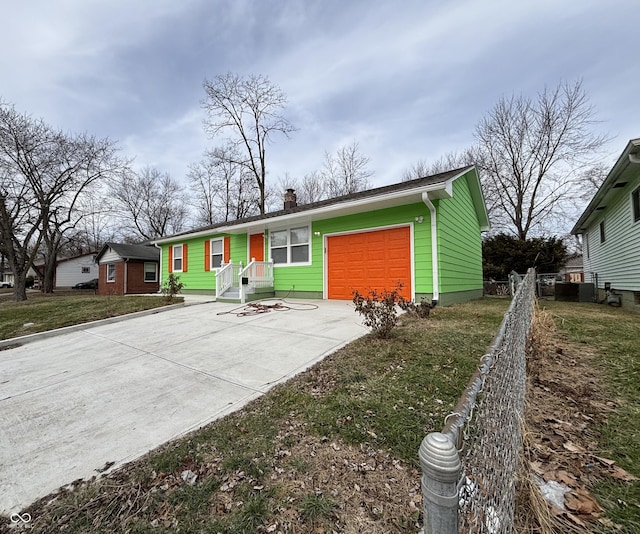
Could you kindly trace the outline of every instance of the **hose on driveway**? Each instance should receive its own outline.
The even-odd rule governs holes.
[[[230,314],[239,317],[255,316],[273,311],[310,311],[318,308],[318,304],[302,303],[293,306],[293,303],[287,302],[284,298],[278,299],[270,298],[263,301],[254,301],[230,310],[216,313],[219,315],[223,315]],[[267,302],[273,302],[274,300],[281,301],[270,304],[265,303]]]

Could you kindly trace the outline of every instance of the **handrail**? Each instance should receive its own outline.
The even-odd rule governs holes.
[[[245,286],[241,283],[243,278],[247,278],[248,283],[247,287],[251,286],[254,288],[273,286],[273,261],[257,261],[253,258],[246,267],[240,271],[239,275],[240,283],[240,297],[241,303],[245,304],[246,294],[246,290]]]
[[[223,265],[217,270],[215,275],[216,285],[216,297],[221,296],[225,292],[232,286],[233,280],[232,269],[233,265],[232,263],[228,263]]]

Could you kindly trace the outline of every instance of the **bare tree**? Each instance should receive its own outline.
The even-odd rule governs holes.
[[[368,179],[374,174],[367,167],[369,163],[370,159],[359,152],[359,145],[355,140],[350,144],[342,147],[338,149],[334,156],[325,151],[324,165],[321,172],[326,183],[329,195],[332,197],[344,195],[364,190],[370,187]]]
[[[594,134],[591,129],[594,124],[594,111],[580,81],[573,84],[561,83],[552,90],[544,89],[535,100],[523,96],[501,98],[494,108],[480,121],[475,130],[485,196],[495,201],[492,217],[493,225],[513,232],[518,238],[525,240],[532,230],[543,228],[545,222],[563,208],[564,203],[576,194],[577,178],[595,163],[600,150],[607,141],[605,136]]]
[[[451,152],[446,154],[439,159],[432,163],[428,163],[426,160],[420,159],[403,172],[402,181],[408,181],[414,179],[423,178],[429,176],[475,164],[478,157],[473,148],[469,148],[459,152]]]
[[[152,167],[145,167],[140,172],[136,173],[129,169],[121,173],[112,183],[112,194],[117,204],[119,217],[132,232],[122,237],[128,240],[150,240],[183,230],[188,216],[188,206],[187,199],[183,191],[183,186],[171,177],[168,173],[164,173]]]
[[[44,254],[44,291],[53,291],[53,279],[57,254],[65,233],[74,227],[78,220],[77,204],[86,189],[93,183],[120,168],[123,162],[117,157],[116,144],[108,139],[98,139],[87,134],[71,135],[55,130],[41,120],[36,120],[25,114],[19,113],[12,107],[0,103],[0,218],[1,246],[10,263],[15,278],[14,295],[15,300],[26,300],[26,274],[41,246]]]
[[[115,241],[117,233],[116,209],[108,189],[101,183],[99,187],[92,187],[88,194],[81,199],[78,204],[78,209],[82,214],[82,218],[68,237],[68,245],[70,252],[81,253],[85,251],[98,251],[106,242]]]
[[[197,210],[197,222],[204,225],[208,225],[223,221],[237,220],[256,213],[260,200],[260,195],[255,182],[244,166],[237,164],[238,156],[234,146],[226,146],[217,148],[205,154],[205,159],[191,166],[188,174]]]
[[[233,73],[228,73],[205,81],[203,85],[206,95],[202,105],[206,113],[205,128],[212,137],[222,133],[228,133],[227,142],[238,149],[229,153],[230,163],[239,165],[246,169],[255,180],[259,193],[259,202],[258,207],[260,214],[265,214],[266,180],[267,173],[266,156],[266,148],[274,135],[283,134],[288,137],[296,129],[281,113],[287,102],[285,94],[266,77],[259,75],[252,75],[245,78]]]
[[[278,187],[279,191],[285,191],[288,189],[294,189],[296,193],[297,201],[299,205],[314,203],[327,198],[328,190],[326,178],[321,171],[312,171],[299,180],[291,177],[286,172],[285,176],[278,180]],[[282,208],[282,194],[277,196],[280,208]]]

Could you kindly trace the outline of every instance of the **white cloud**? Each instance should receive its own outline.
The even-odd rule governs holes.
[[[125,0],[34,0],[7,3],[2,12],[6,23],[0,35],[1,98],[60,127],[118,138],[129,155],[136,155],[137,165],[155,165],[180,178],[210,143],[202,131],[202,79],[229,71],[266,74],[289,95],[288,115],[299,128],[291,140],[277,139],[269,150],[270,176],[300,176],[321,166],[323,154],[355,139],[371,161],[377,185],[398,180],[403,170],[419,158],[433,160],[452,150],[461,150],[472,141],[473,126],[502,94],[535,92],[562,79],[583,78],[607,130],[620,135],[619,146],[640,133],[635,131],[640,104],[635,95],[639,82],[635,37],[640,5],[636,0],[572,0],[564,3],[556,0],[426,2],[414,0],[398,3],[365,1],[309,0],[277,2],[254,0],[221,1]]]

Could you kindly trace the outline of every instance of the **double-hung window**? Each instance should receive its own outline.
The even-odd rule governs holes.
[[[111,263],[108,263],[106,269],[107,272],[106,277],[106,281],[109,282],[115,282],[116,268],[115,264]]]
[[[271,258],[276,265],[291,264],[300,264],[309,263],[310,259],[310,230],[308,226],[303,226],[299,227],[293,227],[288,229],[272,231],[270,234],[270,250]]]
[[[223,261],[224,255],[224,241],[223,237],[218,239],[212,239],[210,242],[210,269],[212,270],[221,267]]]
[[[144,282],[157,282],[157,264],[153,262],[144,262]]]
[[[174,245],[172,248],[172,263],[173,261],[172,270],[174,272],[183,272],[183,245]]]

